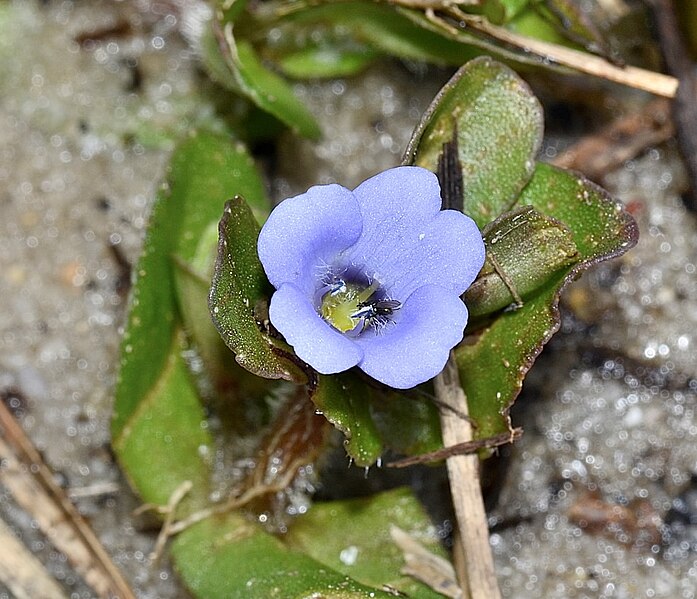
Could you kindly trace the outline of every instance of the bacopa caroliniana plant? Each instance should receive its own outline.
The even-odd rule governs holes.
[[[337,184],[312,187],[305,193],[282,202],[272,213],[259,234],[259,256],[269,280],[276,289],[270,301],[269,315],[271,322],[295,350],[296,355],[322,374],[338,373],[356,366],[380,382],[399,389],[411,388],[434,377],[443,369],[451,348],[461,341],[467,320],[467,309],[460,297],[471,284],[484,263],[485,250],[481,235],[473,220],[456,210],[441,210],[440,186],[435,175],[424,168],[407,166],[394,168],[372,177],[351,191]]]
[[[210,506],[221,472],[213,454],[241,451],[235,439],[256,440],[255,469],[236,485],[234,499],[254,497],[256,504],[233,502],[226,513],[182,532],[171,545],[176,566],[196,598],[237,597],[264,599],[273,595],[390,598],[384,584],[415,597],[437,597],[436,593],[400,575],[403,559],[390,539],[389,523],[426,535],[431,523],[408,491],[371,497],[358,504],[344,501],[321,502],[289,522],[284,536],[274,536],[249,517],[266,498],[278,499],[303,466],[310,464],[322,454],[331,425],[346,435],[346,452],[357,465],[372,466],[387,451],[414,455],[443,445],[430,382],[451,350],[479,439],[509,431],[508,411],[533,360],[559,325],[557,305],[561,289],[591,263],[624,253],[637,239],[633,219],[603,191],[582,177],[535,161],[542,137],[542,108],[524,83],[508,68],[484,57],[466,64],[438,95],[413,137],[402,166],[373,177],[352,192],[338,186],[318,187],[280,204],[259,234],[269,209],[260,177],[245,149],[225,136],[202,132],[185,139],[174,153],[167,185],[154,209],[126,326],[112,428],[114,448],[126,473],[145,502],[165,506],[186,481],[191,489],[177,509],[178,519]],[[346,546],[361,547],[357,563],[348,566],[339,557]],[[208,420],[209,411],[222,405],[235,416],[230,420]],[[440,197],[457,200],[467,216],[440,208]],[[285,400],[278,412],[264,420],[266,405]],[[216,226],[219,233],[217,257],[213,258]],[[395,390],[421,383],[416,391]]]

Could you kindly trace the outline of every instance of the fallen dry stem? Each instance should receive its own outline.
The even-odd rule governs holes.
[[[30,440],[4,404],[0,401],[0,461],[4,465],[0,470],[0,481],[12,494],[15,500],[37,523],[52,545],[64,554],[78,573],[100,598],[135,599],[135,595],[91,529],[68,498],[63,490],[55,481],[52,473]]]
[[[171,534],[171,529],[174,522],[177,507],[193,487],[193,482],[186,480],[177,487],[172,494],[166,506],[157,510],[165,515],[164,521],[156,542],[155,546],[149,557],[154,562],[158,561]]]
[[[599,56],[552,43],[525,36],[493,24],[485,18],[464,12],[454,3],[444,1],[437,5],[429,3],[423,7],[426,17],[451,38],[457,39],[461,31],[467,30],[476,33],[514,49],[535,56],[543,63],[560,65],[579,72],[638,89],[663,97],[672,98],[676,95],[678,81],[675,77],[631,66],[618,66]],[[413,3],[408,0],[392,0],[392,3],[408,8],[413,8]]]
[[[190,484],[187,480],[174,491],[166,506],[162,506],[150,504],[145,504],[136,510],[136,514],[151,510],[165,515],[165,521],[159,535],[156,547],[158,551],[154,551],[152,557],[159,555],[167,540],[196,524],[213,516],[223,514],[242,507],[257,498],[268,494],[281,491],[290,486],[297,472],[297,468],[292,468],[272,484],[257,485],[248,489],[240,495],[233,497],[222,503],[211,506],[195,512],[180,520],[174,522],[171,516],[175,513],[176,507],[190,489]],[[300,459],[296,462],[305,462]]]
[[[56,581],[40,562],[15,535],[9,527],[0,518],[0,586],[6,587],[15,599],[67,599],[67,596]]]
[[[422,582],[440,594],[451,599],[463,599],[463,593],[459,587],[455,576],[455,572],[451,563],[443,558],[431,552],[408,533],[393,524],[390,528],[390,534],[393,540],[404,555],[405,563],[402,572]]]
[[[559,45],[516,34],[502,27],[496,26],[484,19],[467,14],[455,8],[465,25],[497,40],[538,56],[544,60],[568,67],[580,72],[655,94],[667,98],[674,98],[679,83],[676,78],[663,74],[631,66],[617,66],[598,56]]]
[[[465,597],[472,599],[500,599],[501,595],[498,586],[489,539],[487,520],[481,490],[479,471],[479,459],[477,455],[458,455],[450,457],[446,461],[459,534],[459,549],[464,556],[462,571],[458,571],[458,578]],[[443,371],[435,380],[435,392],[440,402],[462,412],[467,412],[467,400],[459,381],[459,376],[454,357],[452,353]],[[441,423],[444,446],[450,446],[472,441],[472,427],[468,421],[458,418],[452,410],[441,410]]]
[[[388,463],[387,467],[401,468],[418,464],[438,461],[459,455],[467,455],[472,454],[484,449],[491,449],[514,442],[522,435],[522,428],[516,428],[508,432],[481,439],[468,441],[449,446],[444,447],[438,450],[405,458]]]

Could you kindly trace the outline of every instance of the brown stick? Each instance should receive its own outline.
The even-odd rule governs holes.
[[[55,547],[63,553],[89,586],[103,599],[135,599],[135,595],[91,529],[54,480],[52,473],[38,452],[2,401],[0,401],[0,462],[3,466],[0,470],[0,481],[12,494],[17,503],[36,520],[41,530]]]
[[[671,98],[675,96],[679,81],[673,77],[631,66],[618,67],[601,57],[548,42],[521,35],[492,24],[488,20],[461,11],[456,7],[444,9],[444,14],[450,14],[457,19],[461,27],[468,27],[503,43],[538,56],[543,59],[571,68],[579,72],[602,78],[606,80],[649,92],[662,97]]]
[[[458,571],[458,579],[467,597],[471,599],[500,599],[501,595],[498,586],[489,539],[486,514],[482,497],[479,473],[479,458],[475,455],[459,455],[448,458],[446,462],[450,480],[451,492],[459,530],[459,549],[464,555],[463,572]],[[444,446],[450,446],[472,441],[472,427],[469,421],[457,417],[457,412],[468,413],[466,397],[459,382],[459,373],[452,353],[443,371],[435,380],[435,394],[441,403],[452,408],[441,411],[441,423]]]
[[[522,432],[522,428],[516,428],[507,433],[503,433],[486,438],[459,443],[455,445],[444,447],[435,451],[405,458],[388,463],[387,467],[401,468],[413,465],[438,461],[459,455],[467,455],[475,453],[483,449],[491,449],[511,443],[520,438]]]

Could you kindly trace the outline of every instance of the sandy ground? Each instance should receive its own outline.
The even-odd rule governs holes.
[[[0,11],[0,391],[65,488],[76,494],[76,502],[141,598],[187,597],[166,561],[154,565],[146,558],[154,543],[154,532],[139,530],[130,514],[138,504],[123,480],[109,450],[109,420],[120,330],[125,313],[124,264],[136,261],[148,213],[174,138],[189,126],[214,120],[212,103],[201,93],[196,61],[177,32],[177,20],[164,3],[136,2],[3,2]],[[697,319],[697,227],[678,197],[685,181],[673,148],[664,146],[632,161],[606,181],[612,192],[631,204],[643,230],[640,245],[620,261],[593,270],[566,298],[574,312],[534,370],[516,409],[516,423],[526,427],[524,439],[509,453],[507,477],[491,513],[492,541],[505,597],[657,597],[689,599],[697,595],[697,423],[695,419]],[[301,86],[297,90],[322,120],[326,139],[316,147],[287,138],[280,156],[280,175],[269,181],[276,195],[283,196],[314,182],[337,179],[348,185],[398,162],[409,133],[439,83],[421,84],[418,95],[410,86],[411,78],[402,68],[386,78],[386,71],[372,71],[360,80]],[[0,486],[0,515],[74,598],[93,597],[59,553],[52,549],[6,490]],[[307,158],[307,169],[289,168]],[[0,599],[12,596],[0,584]]]

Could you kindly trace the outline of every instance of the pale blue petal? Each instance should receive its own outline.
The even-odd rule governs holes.
[[[355,340],[363,351],[364,355],[359,367],[370,376],[392,387],[402,389],[411,388],[436,376],[443,368],[453,347],[461,341],[468,316],[467,308],[455,293],[440,286],[428,285],[417,289],[394,315],[392,321],[378,331],[367,329]]]
[[[298,357],[323,374],[331,374],[344,371],[358,364],[363,354],[362,350],[351,340],[334,329],[317,314],[310,300],[299,288],[292,284],[286,282],[273,294],[269,308],[269,315],[271,322],[293,348]]]
[[[258,241],[259,257],[270,282],[278,289],[283,283],[293,283],[302,289],[308,297],[312,297],[323,274],[327,272],[327,266],[344,250],[356,242],[361,233],[362,227],[359,207],[352,192],[336,184],[311,187],[306,193],[285,200],[274,209],[262,229]]]
[[[418,288],[426,284],[435,284],[461,294],[470,286],[483,264],[485,252],[481,235],[474,221],[461,213],[452,210],[440,211],[441,201],[438,181],[434,173],[419,167],[397,167],[384,172],[362,183],[354,192],[362,213],[363,231],[359,240],[347,253],[348,261],[357,268],[362,269],[369,278],[378,280],[389,296],[402,301]]]

